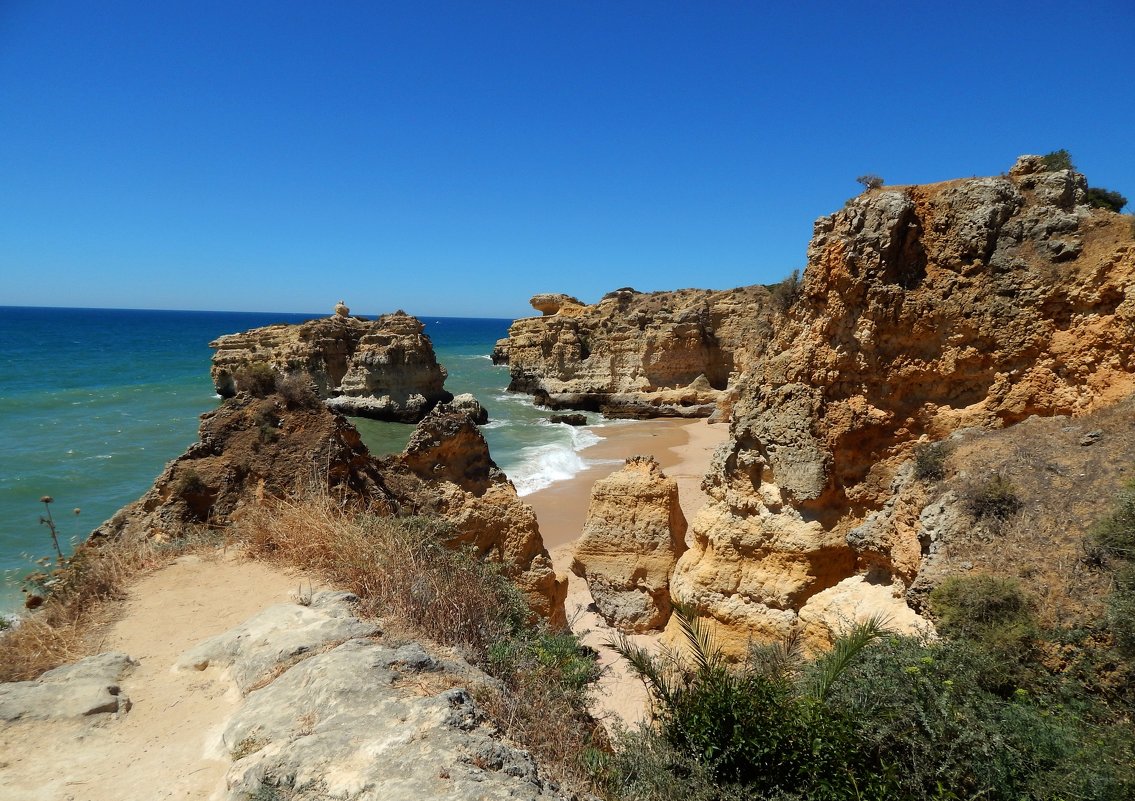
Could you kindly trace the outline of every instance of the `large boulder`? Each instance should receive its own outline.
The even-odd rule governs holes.
[[[120,653],[102,653],[71,664],[64,665],[48,671],[32,681],[0,683],[0,721],[29,720],[56,720],[82,718],[95,715],[125,713],[132,704],[120,687],[120,681],[137,663],[128,656]]]
[[[677,481],[667,477],[652,457],[635,456],[628,459],[623,469],[595,483],[583,532],[576,548],[572,570],[586,580],[597,608],[609,624],[625,632],[640,632],[664,627],[671,613],[669,580],[678,558],[685,550],[686,521],[679,503]]]

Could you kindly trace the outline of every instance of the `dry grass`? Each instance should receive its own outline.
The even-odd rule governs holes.
[[[442,543],[453,535],[443,523],[433,519],[348,516],[325,494],[299,500],[283,500],[261,506],[242,518],[235,528],[235,538],[244,544],[251,556],[312,571],[330,585],[358,594],[365,614],[396,619],[418,634],[441,644],[462,648],[473,661],[482,662],[490,645],[513,634],[529,612],[520,592],[491,565],[447,549]]]
[[[1117,495],[1135,473],[1135,430],[1130,426],[1135,403],[1127,401],[1079,418],[1031,419],[1001,431],[975,432],[960,441],[949,463],[966,475],[953,477],[944,485],[964,495],[965,486],[1000,474],[1011,483],[1022,507],[1006,520],[981,521],[967,536],[945,544],[951,561],[972,563],[974,571],[1018,579],[1036,603],[1037,620],[1043,627],[1083,625],[1101,619],[1111,580],[1110,573],[1093,566],[1087,546],[1091,527],[1109,513]],[[1089,431],[1101,431],[1100,439],[1091,445],[1080,445],[1080,438]]]
[[[528,625],[529,610],[517,588],[493,566],[467,553],[452,551],[443,544],[453,533],[439,520],[416,518],[381,518],[345,514],[331,498],[317,494],[301,500],[278,501],[249,512],[237,525],[234,533],[250,555],[312,572],[327,584],[359,595],[363,613],[383,617],[384,639],[401,636],[457,647],[470,660],[501,680],[500,686],[474,688],[480,706],[504,736],[530,750],[540,761],[544,772],[562,783],[581,789],[591,786],[584,756],[606,746],[601,728],[586,714],[588,671],[594,664],[569,641]],[[456,679],[446,673],[407,681],[407,690],[426,693],[453,686]]]
[[[216,538],[205,531],[193,531],[171,543],[161,544],[148,540],[124,540],[82,544],[63,567],[50,572],[51,589],[42,606],[0,637],[0,682],[31,680],[49,669],[96,653],[100,628],[110,620],[112,604],[121,599],[130,583],[145,572],[167,563],[171,556],[216,545]]]

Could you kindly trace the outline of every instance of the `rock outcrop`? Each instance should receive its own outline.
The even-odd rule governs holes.
[[[592,490],[586,523],[575,551],[572,571],[586,580],[597,608],[607,623],[625,632],[641,632],[664,627],[672,611],[668,582],[678,558],[685,550],[686,521],[679,503],[677,481],[666,476],[652,457],[630,457],[622,470],[596,482]]]
[[[125,537],[164,540],[182,537],[193,525],[225,526],[238,518],[243,507],[274,497],[292,497],[325,488],[351,504],[381,514],[392,514],[397,508],[357,430],[346,419],[317,402],[298,406],[277,393],[262,397],[242,392],[201,417],[198,440],[184,454],[167,464],[150,489],[140,499],[124,507],[92,533],[91,540]]]
[[[131,702],[120,686],[120,680],[136,664],[129,656],[119,653],[103,653],[47,671],[33,681],[0,683],[0,721],[31,720],[59,720],[81,718],[95,715],[126,713],[130,708]]]
[[[531,303],[546,316],[516,320],[507,339],[499,341],[493,353],[495,363],[509,363],[511,377],[510,390],[533,394],[539,404],[555,409],[583,409],[620,417],[706,417],[712,415],[734,378],[765,351],[771,340],[779,314],[767,288],[755,286],[719,292],[693,289],[642,294],[627,288],[610,293],[595,305],[584,305],[563,296],[537,295]]]
[[[420,320],[399,311],[369,321],[349,316],[341,301],[335,315],[294,325],[278,324],[223,336],[209,344],[215,351],[211,372],[216,391],[223,397],[233,397],[258,369],[269,368],[280,376],[301,372],[310,377],[319,396],[332,408],[345,414],[402,422],[417,422],[437,403],[450,400],[453,396],[444,390],[445,370],[437,362],[431,343]]]
[[[441,403],[418,425],[403,453],[382,460],[380,467],[386,486],[403,512],[441,517],[452,525],[456,534],[449,545],[472,548],[480,557],[498,559],[521,588],[535,612],[548,619],[554,628],[565,624],[564,600],[567,588],[566,581],[556,575],[542,540],[534,510],[520,499],[512,483],[492,460],[486,443],[469,414]]]
[[[1135,249],[1129,219],[1085,206],[1085,178],[1071,171],[1037,172],[1034,160],[1024,159],[1009,176],[873,190],[849,201],[845,209],[816,221],[801,295],[785,325],[739,383],[729,444],[718,453],[704,486],[711,499],[691,524],[693,544],[676,569],[671,591],[715,618],[738,651],[748,638],[780,637],[806,620],[812,633],[824,627],[814,612],[853,576],[887,588],[900,618],[905,594],[930,546],[918,536],[918,499],[902,500],[911,507],[875,520],[869,537],[861,526],[869,515],[880,512],[905,479],[898,472],[917,442],[940,439],[963,427],[1003,427],[1034,415],[1081,414],[1130,395],[1135,388]]]
[[[94,531],[86,547],[96,547],[100,541],[122,538],[168,540],[182,537],[198,524],[217,528],[237,521],[244,509],[270,498],[301,497],[326,490],[344,507],[378,515],[417,514],[441,517],[455,529],[452,547],[472,547],[480,557],[499,561],[525,594],[536,613],[547,618],[554,627],[563,626],[566,582],[555,576],[533,510],[519,499],[513,486],[492,460],[484,440],[470,416],[443,403],[420,423],[403,454],[379,462],[370,455],[353,425],[318,402],[296,407],[278,393],[261,398],[243,392],[202,417],[199,441],[167,466],[148,492]]]

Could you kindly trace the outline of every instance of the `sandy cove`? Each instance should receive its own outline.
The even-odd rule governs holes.
[[[123,718],[96,721],[22,721],[0,726],[0,783],[12,797],[36,801],[128,801],[132,799],[205,799],[211,796],[231,762],[215,740],[240,701],[234,689],[214,676],[172,671],[180,654],[202,640],[226,630],[273,604],[288,601],[300,587],[310,592],[309,579],[222,552],[215,557],[186,556],[140,579],[130,588],[118,619],[105,633],[100,650],[126,652],[139,663],[120,683],[134,705]],[[640,683],[620,669],[612,652],[601,644],[614,633],[595,612],[587,611],[592,599],[584,581],[569,573],[574,543],[585,521],[592,484],[619,469],[629,455],[653,455],[678,482],[682,506],[688,519],[706,501],[699,486],[715,447],[727,436],[727,426],[708,426],[705,421],[656,420],[621,424],[600,429],[605,439],[585,452],[586,458],[600,462],[569,480],[525,497],[536,510],[557,570],[570,576],[568,612],[574,630],[599,651],[604,672],[596,711],[609,726],[643,719],[646,696]],[[658,635],[640,635],[631,639],[650,648],[657,644]]]
[[[681,506],[688,523],[708,500],[701,488],[702,479],[708,470],[714,451],[728,437],[728,425],[711,425],[704,419],[690,421],[669,419],[633,422],[600,428],[595,432],[606,439],[582,452],[585,459],[597,462],[571,479],[527,495],[523,499],[535,509],[545,544],[551,554],[556,571],[569,579],[566,611],[570,625],[582,642],[598,651],[604,673],[599,682],[596,714],[602,716],[609,728],[637,723],[646,717],[647,697],[640,680],[627,674],[623,661],[604,643],[617,634],[595,610],[586,581],[570,572],[575,546],[585,524],[592,486],[597,481],[621,469],[626,458],[637,455],[654,456],[667,475],[677,481]],[[660,634],[644,634],[627,637],[635,645],[654,651],[659,646]]]

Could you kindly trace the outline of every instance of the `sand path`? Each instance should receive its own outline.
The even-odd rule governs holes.
[[[220,742],[219,732],[240,701],[239,693],[217,673],[173,673],[172,666],[182,652],[203,639],[228,630],[269,605],[287,601],[297,590],[299,579],[263,563],[239,559],[231,553],[206,557],[184,556],[132,585],[120,620],[109,628],[99,651],[124,651],[140,663],[120,682],[123,692],[132,700],[133,708],[121,718],[70,722],[19,722],[0,728],[0,798],[33,801],[153,801],[164,799],[207,799],[220,786],[231,761]]]

